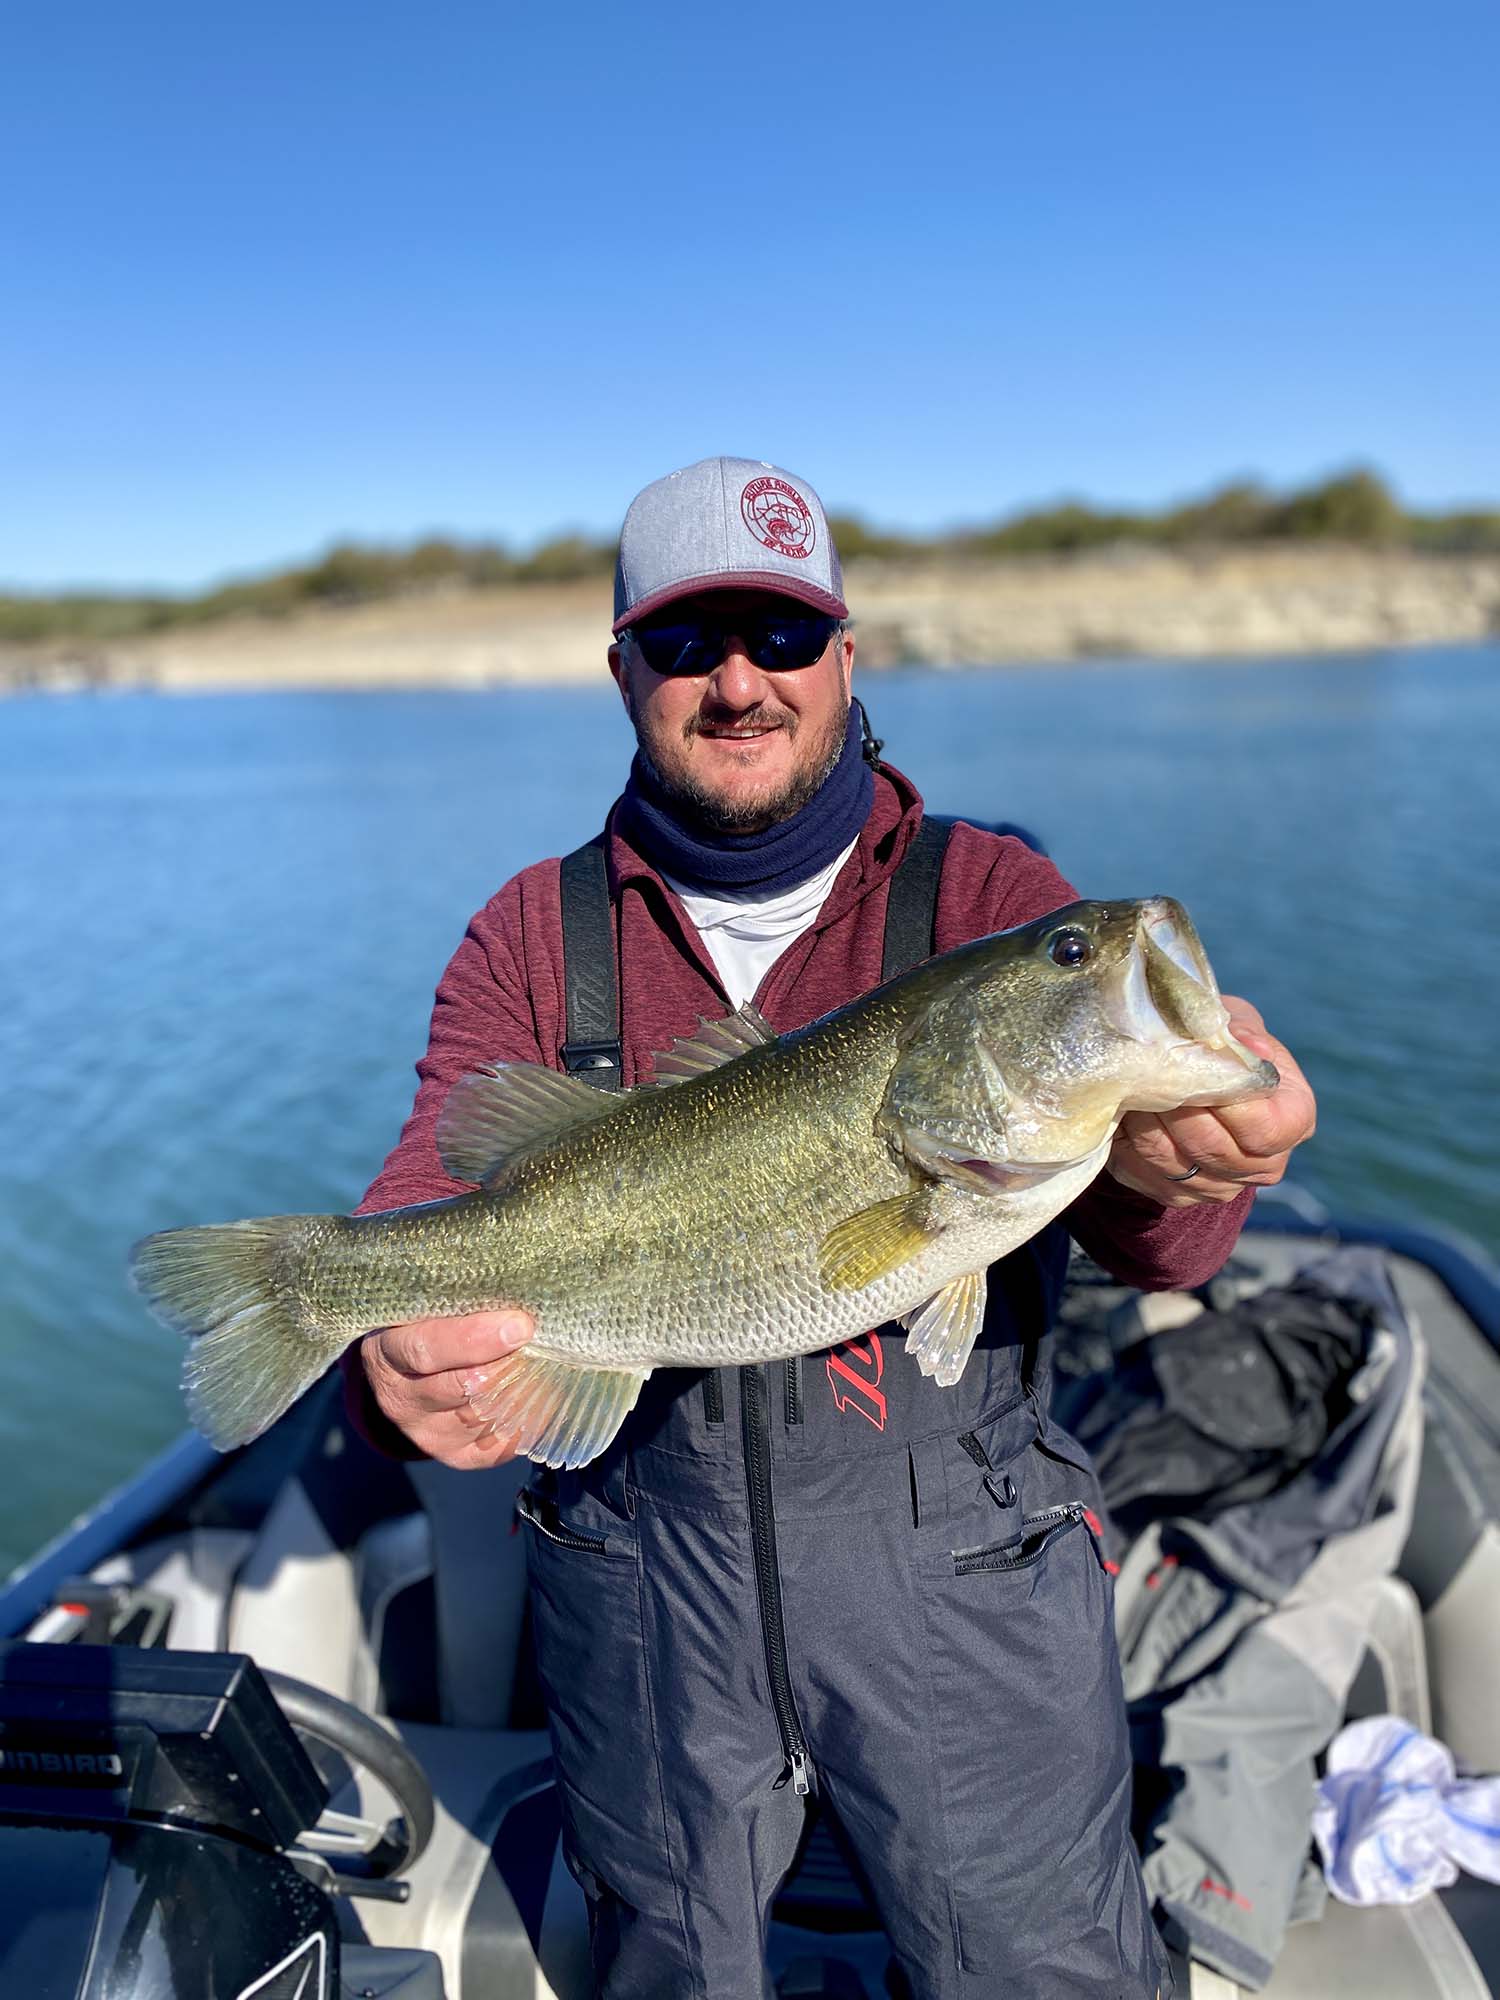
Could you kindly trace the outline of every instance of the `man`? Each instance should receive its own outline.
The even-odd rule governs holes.
[[[985,1330],[956,1388],[924,1379],[889,1328],[804,1363],[653,1376],[616,1443],[578,1474],[535,1473],[524,1498],[536,1639],[562,1786],[568,1859],[589,1897],[597,1981],[607,1996],[760,1995],[769,1903],[794,1859],[811,1793],[836,1814],[870,1883],[909,1989],[923,1998],[1151,1995],[1167,1985],[1128,1836],[1129,1770],[1107,1582],[1088,1507],[1094,1483],[1076,1447],[1047,1421],[1044,1337],[1071,1235],[1126,1282],[1155,1287],[1203,1282],[1225,1260],[1256,1185],[1280,1178],[1289,1148],[1312,1130],[1312,1098],[1295,1064],[1246,1003],[1230,1002],[1237,1033],[1282,1071],[1277,1094],[1239,1107],[1127,1118],[1107,1170],[1065,1218],[991,1271]],[[655,482],[632,503],[622,531],[610,665],[640,747],[605,834],[626,1085],[650,1076],[653,1052],[751,997],[778,1032],[795,1028],[878,983],[889,888],[921,824],[921,800],[901,773],[863,757],[841,574],[820,502],[805,482],[766,464],[715,458]],[[440,985],[414,1113],[364,1206],[385,1207],[456,1192],[437,1162],[433,1128],[446,1093],[463,1072],[497,1059],[561,1065],[567,1036],[559,863],[525,869],[477,915]],[[530,1318],[513,1312],[423,1322],[368,1335],[348,1371],[357,1413],[376,1442],[465,1468],[496,1463],[508,1443],[474,1408],[497,1361],[531,1336]],[[1019,842],[958,825],[944,857],[932,931],[937,950],[1031,919],[1075,897],[1055,868]]]

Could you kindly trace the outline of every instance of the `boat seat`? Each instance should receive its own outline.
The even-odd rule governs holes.
[[[527,1603],[526,1553],[515,1510],[517,1495],[531,1467],[525,1459],[486,1470],[463,1473],[427,1460],[408,1468],[420,1501],[427,1531],[427,1557],[433,1581],[438,1667],[438,1720],[461,1727],[495,1729],[512,1723]]]
[[[1382,1714],[1399,1714],[1426,1733],[1433,1731],[1423,1616],[1420,1603],[1413,1588],[1399,1576],[1384,1576],[1374,1584],[1367,1606],[1366,1653],[1349,1692],[1345,1713],[1346,1722]]]
[[[377,1715],[470,1728],[504,1729],[512,1723],[526,1612],[525,1547],[515,1529],[515,1498],[528,1468],[523,1461],[465,1474],[426,1460],[400,1467],[379,1458],[335,1423],[327,1436],[281,1483],[247,1551],[242,1542],[222,1634],[214,1641],[325,1690]],[[375,1498],[362,1510],[359,1495],[366,1479]]]
[[[362,1707],[376,1673],[361,1611],[357,1561],[334,1541],[300,1478],[291,1478],[281,1488],[233,1585],[224,1642],[230,1651],[247,1653],[260,1665],[304,1681]]]
[[[430,1844],[406,1875],[411,1894],[405,1903],[356,1898],[348,1907],[366,1942],[378,1946],[431,1951],[442,1961],[445,2000],[585,2000],[592,1990],[584,1900],[560,1861],[560,1813],[546,1732],[482,1730],[419,1724],[390,1725],[425,1767],[434,1792],[435,1824]],[[380,1786],[360,1773],[332,1800],[336,1808],[383,1819],[391,1807]]]
[[[426,1951],[389,1952],[368,1947],[345,1945],[341,1951],[339,2000],[445,2000],[440,1962]]]
[[[1316,1921],[1292,1924],[1271,1979],[1261,1992],[1265,2000],[1327,2000],[1334,1994],[1358,1995],[1360,2000],[1489,2000],[1500,1987],[1500,1898],[1492,1886],[1463,1877],[1451,1890],[1428,1896],[1412,1906],[1351,1907],[1329,1897]],[[1434,1725],[1428,1685],[1427,1637],[1431,1625],[1411,1584],[1395,1576],[1382,1578],[1372,1603],[1366,1655],[1350,1692],[1348,1718],[1394,1712],[1429,1733]],[[1193,1965],[1189,2000],[1249,2000],[1249,1990],[1199,1965]]]
[[[1452,1749],[1461,1766],[1476,1771],[1500,1771],[1500,1705],[1495,1696],[1494,1662],[1500,1657],[1500,1531],[1494,1494],[1474,1445],[1466,1438],[1460,1413],[1444,1400],[1430,1403],[1414,1525],[1399,1567],[1422,1603],[1427,1663],[1431,1682],[1433,1732]]]

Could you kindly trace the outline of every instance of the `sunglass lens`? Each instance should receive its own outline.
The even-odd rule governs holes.
[[[765,671],[795,671],[809,666],[822,656],[836,628],[836,621],[828,617],[794,615],[770,618],[745,636],[749,656]]]
[[[710,673],[723,656],[725,645],[722,634],[697,622],[682,621],[677,623],[643,624],[633,628],[636,642],[651,671],[664,676],[689,676]]]

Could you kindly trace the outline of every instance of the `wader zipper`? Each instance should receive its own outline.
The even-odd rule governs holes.
[[[806,1796],[810,1789],[810,1756],[794,1703],[787,1659],[772,1496],[768,1382],[764,1367],[751,1364],[740,1368],[742,1422],[753,1555],[770,1690],[787,1766],[777,1782],[778,1789],[790,1779],[797,1794]]]
[[[719,1369],[712,1369],[703,1374],[702,1391],[705,1422],[709,1425],[720,1425],[725,1421],[723,1390]]]
[[[792,1357],[785,1361],[785,1421],[788,1426],[797,1426],[803,1422],[802,1403],[802,1357]]]

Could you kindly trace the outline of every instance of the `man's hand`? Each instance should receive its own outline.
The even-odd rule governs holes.
[[[1268,1095],[1218,1107],[1189,1107],[1163,1113],[1129,1112],[1118,1127],[1107,1166],[1113,1178],[1169,1208],[1232,1200],[1246,1186],[1271,1186],[1283,1178],[1291,1150],[1314,1132],[1317,1112],[1313,1093],[1294,1058],[1265,1028],[1259,1012],[1246,1000],[1224,995],[1232,1032],[1249,1050],[1274,1062],[1281,1078],[1277,1089]],[[1182,1179],[1194,1167],[1200,1170],[1189,1179]]]
[[[496,1465],[515,1456],[514,1442],[473,1411],[470,1399],[484,1389],[495,1365],[532,1338],[536,1323],[530,1314],[517,1309],[432,1318],[377,1330],[363,1337],[361,1356],[371,1390],[383,1414],[424,1454],[458,1470]]]

